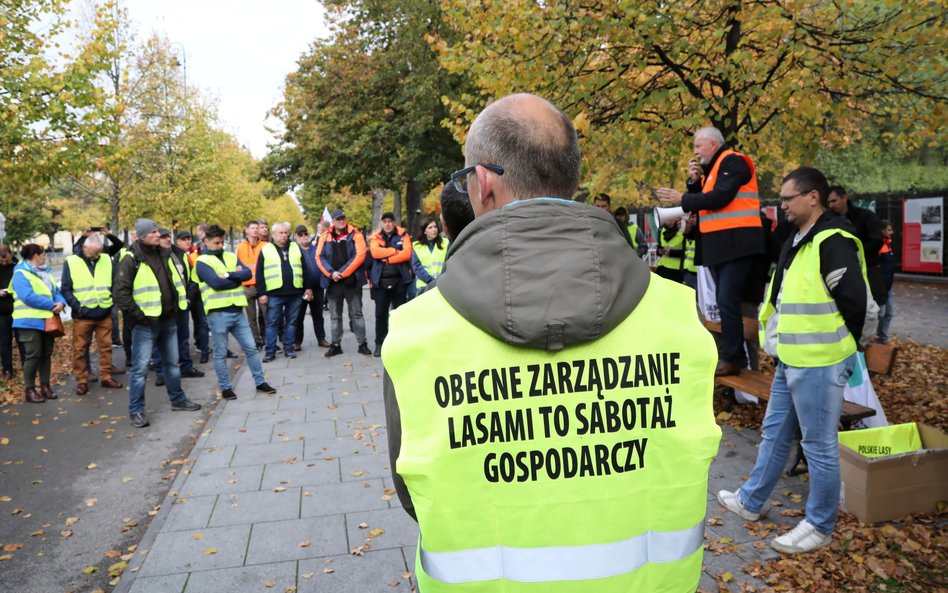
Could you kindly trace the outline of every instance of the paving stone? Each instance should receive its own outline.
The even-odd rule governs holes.
[[[301,489],[281,487],[287,490],[276,492],[272,489],[263,491],[236,493],[220,496],[210,520],[209,526],[214,527],[275,521],[298,518],[300,514],[300,507]]]
[[[280,410],[294,410],[305,409],[313,404],[306,395],[286,395],[281,397],[278,408]]]
[[[387,454],[370,454],[356,456],[340,457],[341,477],[343,481],[356,480],[364,480],[372,478],[383,478],[391,475],[389,457]]]
[[[271,396],[266,399],[245,398],[239,398],[235,400],[227,401],[226,407],[228,413],[246,413],[264,411],[273,411],[278,408],[279,400]]]
[[[304,447],[305,451],[304,457],[307,461],[317,459],[323,459],[328,456],[341,457],[367,455],[372,453],[364,446],[363,441],[350,438],[333,437],[307,441]]]
[[[236,446],[226,446],[220,447],[216,446],[199,450],[192,451],[192,457],[197,456],[196,462],[190,466],[192,472],[197,471],[224,468],[228,466],[236,449]]]
[[[748,564],[758,560],[762,562],[766,562],[780,557],[780,553],[773,549],[770,544],[776,532],[773,535],[758,541],[767,545],[758,547],[754,545],[756,542],[750,542],[737,546],[737,555],[741,557]]]
[[[209,434],[208,440],[204,443],[210,447],[217,446],[230,446],[265,443],[269,442],[274,428],[270,425],[258,425],[260,426],[240,427],[225,427],[215,426],[212,433]]]
[[[284,591],[296,585],[297,571],[297,563],[292,561],[261,565],[197,572],[193,573],[188,580],[186,593],[250,593],[254,592],[266,593]]]
[[[276,424],[305,421],[306,414],[305,410],[277,410],[269,412],[254,412],[248,413],[247,425]]]
[[[181,593],[188,578],[188,573],[179,574],[154,577],[140,577],[136,578],[131,587],[128,593]]]
[[[324,420],[344,420],[365,419],[364,410],[361,403],[348,403],[342,404],[326,403],[328,404],[310,406],[307,411],[306,421],[310,422]]]
[[[266,465],[260,489],[271,489],[278,486],[310,486],[322,484],[339,483],[340,477],[338,459],[331,460],[300,461],[295,464],[281,463]]]
[[[188,531],[161,533],[157,536],[138,575],[150,576],[243,566],[251,525],[235,526]],[[199,540],[192,537],[201,534]],[[215,549],[216,553],[207,553]]]
[[[231,462],[232,467],[244,465],[275,463],[295,457],[299,459],[303,459],[303,441],[290,441],[273,443],[238,446]]]
[[[183,496],[175,501],[161,531],[174,531],[200,529],[207,526],[217,500],[217,495],[191,497]]]
[[[226,408],[226,403],[223,409],[219,406],[215,414],[219,415],[219,417],[214,423],[215,428],[226,427],[240,427],[245,425],[247,420],[247,412],[237,412],[229,413]]]
[[[386,420],[384,405],[383,401],[375,401],[364,404],[366,416],[376,422],[385,426]]]
[[[361,482],[348,482],[317,485],[306,488],[310,495],[302,497],[301,517],[343,514],[353,509],[376,510],[391,508],[387,500],[383,500],[384,486],[381,480],[366,480]]]
[[[263,471],[263,465],[254,465],[229,468],[222,468],[202,471],[194,470],[190,474],[181,490],[179,495],[189,497],[213,494],[226,494],[236,492],[253,491],[258,490]]]
[[[322,420],[310,422],[295,422],[276,425],[274,428],[271,440],[273,442],[279,442],[286,438],[294,439],[301,436],[305,439],[315,439],[332,438],[336,436],[336,423],[332,420]]]
[[[296,560],[348,553],[346,534],[343,515],[335,515],[255,524],[247,553],[247,564],[261,564],[289,560]]]
[[[350,548],[358,546],[365,542],[370,530],[376,528],[384,529],[385,533],[379,536],[371,542],[371,549],[376,550],[394,548],[416,544],[418,536],[418,526],[404,510],[400,508],[369,511],[351,511],[346,514],[346,522],[349,538]],[[357,526],[365,522],[369,528],[361,529]]]
[[[330,591],[334,593],[351,593],[401,591],[406,592],[410,590],[409,581],[401,577],[408,569],[400,550],[379,550],[365,553],[362,557],[353,555],[335,556],[330,558],[299,561],[298,593],[316,593]],[[333,569],[331,573],[324,573],[325,568]]]

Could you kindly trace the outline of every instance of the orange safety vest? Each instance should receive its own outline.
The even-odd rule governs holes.
[[[702,191],[707,194],[714,188],[721,163],[727,156],[736,155],[744,159],[750,170],[750,180],[739,188],[735,197],[724,209],[714,210],[699,210],[699,232],[706,233],[732,229],[750,227],[762,228],[762,223],[760,217],[760,204],[755,166],[749,157],[729,149],[723,151],[704,180]]]
[[[236,254],[241,263],[242,263],[252,271],[252,278],[242,283],[242,285],[247,286],[255,285],[255,276],[258,256],[263,247],[267,242],[265,241],[258,241],[255,245],[251,245],[248,241],[244,240],[237,247]]]

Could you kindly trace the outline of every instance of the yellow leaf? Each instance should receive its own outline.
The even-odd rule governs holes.
[[[68,517],[65,522],[66,527],[67,526],[71,526],[75,524],[79,519],[78,517]]]
[[[306,548],[310,546],[311,542],[307,540],[304,540],[299,542],[298,546],[301,548]]]
[[[271,580],[267,580],[263,582],[263,585],[267,588],[272,588],[276,585],[275,581]]]
[[[204,555],[212,555],[216,554],[220,551],[216,548],[210,547],[212,548],[208,548],[204,550]]]
[[[98,570],[96,566],[88,566],[84,568],[83,567],[82,572],[85,574],[90,575],[97,572]]]
[[[93,463],[91,463],[86,466],[86,469],[92,470],[98,467],[97,464]]]
[[[315,573],[311,572],[310,572],[300,575],[305,579],[309,579],[313,577]]]
[[[369,535],[373,537],[377,537],[385,533],[385,530],[381,528],[374,528],[369,531]]]
[[[85,505],[88,507],[92,507],[96,505],[97,503],[97,498],[92,498],[85,500]]]
[[[365,472],[361,470],[357,470],[350,473],[353,477],[357,477],[361,476],[365,474]]]
[[[282,492],[286,491],[286,488],[281,486],[278,486],[273,489],[274,492]]]
[[[12,559],[12,554],[2,554],[4,555],[0,555],[0,561],[4,561]]]
[[[128,483],[134,480],[134,478],[132,477],[123,477],[122,479],[122,483]]]
[[[199,540],[203,539],[205,537],[204,534],[200,533],[197,533],[192,535],[191,539],[196,541]]]
[[[1,438],[0,439],[0,445],[7,445],[10,443],[10,439],[7,437],[3,437]]]
[[[7,496],[0,496],[0,502],[8,502],[12,500],[11,497]]]
[[[104,555],[106,558],[111,559],[116,558],[121,556],[121,552],[113,549],[106,552]]]
[[[334,572],[334,569],[330,568],[331,567],[327,567],[323,569],[324,574],[330,574]]]
[[[864,561],[864,557],[858,554],[852,554],[851,557],[856,563],[862,564]]]
[[[60,532],[62,537],[69,537],[74,534],[72,530],[64,530]]]
[[[15,543],[11,544],[7,544],[2,547],[4,552],[14,552],[22,548],[25,545],[21,543]]]
[[[43,529],[39,529],[34,531],[30,533],[30,536],[33,537],[40,536],[45,534],[45,532]]]

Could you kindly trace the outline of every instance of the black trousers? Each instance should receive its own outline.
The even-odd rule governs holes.
[[[406,302],[407,296],[407,285],[400,282],[390,290],[386,290],[379,287],[372,288],[372,297],[375,302],[376,323],[375,340],[377,346],[381,346],[388,332],[389,311],[397,308]]]
[[[308,302],[304,301],[303,305],[300,309],[300,313],[296,327],[296,332],[295,343],[300,344],[303,342],[304,334],[304,325],[307,308],[309,310],[312,320],[314,330],[317,341],[321,341],[326,339],[323,311],[324,290],[318,288],[313,290],[314,297],[313,300]]]

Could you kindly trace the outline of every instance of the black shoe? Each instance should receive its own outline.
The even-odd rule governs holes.
[[[265,345],[264,343],[256,343],[256,349],[259,351],[263,349]]]
[[[165,380],[163,376],[158,376],[155,381],[155,385],[160,387],[165,385]]]
[[[114,348],[118,347],[122,347],[125,345],[120,341],[116,341],[118,342],[112,342],[112,347]]]
[[[292,359],[296,359],[297,355],[295,351],[290,349],[286,350],[285,355],[286,357]]]
[[[344,353],[340,345],[333,343],[326,352],[324,356],[328,358],[334,356]]]
[[[195,378],[204,377],[205,373],[199,370],[193,368],[186,372],[182,372],[181,375],[184,378]]]
[[[277,346],[276,344],[275,351],[278,352],[282,352],[282,347],[278,344]]]
[[[201,405],[186,398],[178,402],[172,402],[171,407],[173,411],[196,411],[201,409]]]
[[[368,347],[366,343],[363,343],[359,345],[358,352],[360,354],[370,356],[372,355],[372,352]]]
[[[276,358],[274,353],[268,353],[263,357],[262,361],[263,363],[267,363],[272,361]]]
[[[201,352],[199,361],[202,365],[203,364],[207,363],[209,359],[209,354],[206,352]]]
[[[268,383],[264,382],[256,386],[256,390],[263,393],[272,394],[278,392],[275,388],[271,386]]]
[[[382,353],[382,345],[378,344],[375,349],[373,355],[375,357],[381,357]]]
[[[223,399],[232,400],[237,398],[236,393],[230,388],[222,390],[221,396]]]
[[[130,415],[131,425],[136,428],[141,428],[148,427],[150,424],[144,413],[135,413]]]
[[[233,352],[229,350],[228,349],[225,357],[229,359],[237,359],[238,355]]]

